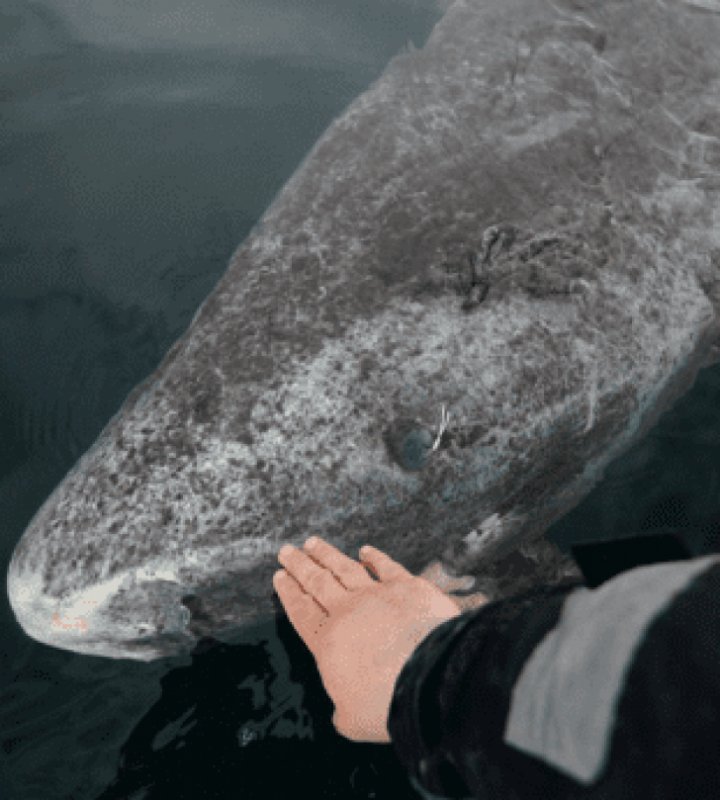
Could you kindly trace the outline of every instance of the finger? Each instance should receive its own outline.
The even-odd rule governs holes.
[[[327,618],[325,611],[311,596],[305,593],[295,579],[284,570],[277,570],[273,576],[273,585],[293,627],[314,655],[315,653],[315,644],[324,622]]]
[[[290,545],[285,545],[279,550],[278,559],[288,572],[300,585],[302,589],[310,595],[329,613],[330,609],[347,599],[348,591],[329,570],[320,565],[304,552]]]
[[[471,595],[463,596],[452,595],[451,599],[457,604],[461,611],[469,611],[480,607],[490,602],[489,598],[484,593],[479,592]]]
[[[476,580],[473,576],[467,575],[456,577],[447,572],[446,568],[441,561],[436,560],[426,567],[418,576],[430,582],[442,591],[448,593],[456,591],[469,591],[475,584]]]
[[[372,546],[364,545],[359,552],[363,563],[368,564],[375,572],[381,581],[401,580],[415,577],[407,569],[383,552]]]
[[[362,565],[319,537],[313,536],[305,542],[304,549],[312,558],[322,566],[331,571],[345,588],[350,591],[366,587],[374,583],[373,579]]]

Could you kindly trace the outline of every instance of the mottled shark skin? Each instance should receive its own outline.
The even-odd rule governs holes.
[[[542,534],[591,490],[610,461],[638,439],[694,381],[698,370],[718,359],[720,280],[720,15],[681,0],[457,0],[438,23],[424,48],[396,56],[378,81],[331,124],[233,257],[223,278],[155,372],[140,385],[34,517],[14,552],[8,575],[8,594],[18,621],[29,635],[50,645],[83,653],[146,660],[188,651],[204,635],[221,638],[262,614],[274,613],[272,579],[279,547],[317,533],[355,559],[359,545],[372,542],[417,574],[437,559],[450,571],[472,573],[478,589],[494,598],[573,573],[569,563]]]

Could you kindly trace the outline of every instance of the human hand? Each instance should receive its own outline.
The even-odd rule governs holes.
[[[279,551],[278,560],[285,568],[274,573],[273,584],[293,626],[314,656],[324,687],[335,706],[333,723],[338,733],[353,741],[387,743],[391,741],[387,727],[388,716],[396,681],[402,668],[420,642],[437,626],[461,613],[461,606],[425,578],[415,576],[383,552],[373,547],[361,548],[362,564],[346,556],[336,548],[318,537],[310,537],[301,550],[286,544]],[[375,581],[366,567],[378,575]]]

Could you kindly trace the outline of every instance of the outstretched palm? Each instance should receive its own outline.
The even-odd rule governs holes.
[[[285,544],[277,557],[285,569],[275,573],[273,583],[292,625],[313,654],[325,688],[335,705],[334,724],[339,733],[355,741],[390,742],[387,719],[396,681],[403,666],[420,643],[434,628],[468,608],[474,608],[488,600],[482,595],[453,599],[437,585],[467,590],[467,578],[453,579],[435,561],[422,576],[415,576],[383,552],[373,547],[361,549],[362,564],[346,556],[336,548],[317,537],[311,537],[301,550]],[[368,568],[378,577],[375,581]]]

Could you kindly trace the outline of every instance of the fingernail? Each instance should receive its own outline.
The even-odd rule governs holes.
[[[306,540],[305,545],[307,547],[314,547],[319,541],[318,537],[313,535]]]
[[[360,549],[360,555],[365,556],[370,555],[372,549],[368,546],[362,546]]]

